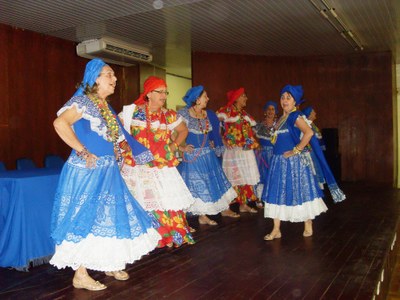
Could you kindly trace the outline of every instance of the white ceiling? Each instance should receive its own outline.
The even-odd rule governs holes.
[[[109,36],[146,46],[152,50],[155,65],[168,67],[168,71],[183,76],[190,77],[190,52],[195,51],[273,56],[300,56],[345,54],[354,53],[356,44],[350,45],[318,10],[332,7],[342,21],[357,37],[365,52],[392,51],[396,59],[400,57],[399,46],[400,0],[163,0],[132,0],[128,1],[118,0],[34,0],[0,0],[0,23],[30,30],[78,42],[86,39]],[[153,4],[163,4],[162,9],[155,9]],[[334,20],[328,10],[327,15]]]

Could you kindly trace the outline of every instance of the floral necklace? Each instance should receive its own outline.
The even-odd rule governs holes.
[[[106,134],[106,138],[108,142],[112,142],[114,147],[114,152],[119,164],[122,160],[122,156],[120,150],[118,146],[118,141],[120,133],[119,132],[119,126],[115,115],[111,111],[106,101],[102,101],[96,96],[90,94],[89,99],[92,101],[99,111],[106,124],[107,131]]]

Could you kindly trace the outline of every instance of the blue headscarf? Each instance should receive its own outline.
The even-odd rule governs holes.
[[[301,85],[294,86],[292,85],[286,85],[281,91],[280,96],[282,96],[282,94],[286,92],[290,93],[295,100],[296,105],[298,105],[302,103],[301,101],[303,96],[303,89]]]
[[[74,94],[74,96],[80,96],[84,95],[84,90],[87,84],[91,87],[92,87],[96,81],[102,69],[106,64],[104,61],[98,58],[94,59],[90,60],[86,65],[85,71],[82,83]]]
[[[269,106],[273,106],[275,110],[275,114],[279,113],[278,112],[278,107],[276,102],[271,100],[267,102],[266,103],[263,107],[263,111],[266,111],[267,110]]]
[[[310,106],[306,107],[306,108],[302,110],[302,113],[308,118],[313,110],[313,107],[311,106]]]
[[[204,87],[201,85],[190,88],[188,91],[187,91],[184,97],[182,98],[187,105],[185,106],[187,107],[191,107],[192,105],[201,94],[204,90]]]
[[[302,98],[297,105],[300,105],[306,102],[307,100],[303,98]]]

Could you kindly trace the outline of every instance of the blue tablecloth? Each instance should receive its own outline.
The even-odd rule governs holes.
[[[52,208],[55,194],[60,174],[61,169],[45,169],[24,170],[0,172],[0,267],[12,267],[21,270],[27,270],[30,264],[37,265],[48,261],[48,260],[54,252],[54,244],[50,236],[50,224]]]

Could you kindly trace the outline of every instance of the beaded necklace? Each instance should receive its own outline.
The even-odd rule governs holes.
[[[204,130],[202,124],[201,119],[196,119],[198,120],[198,124],[201,132],[206,135],[209,131],[209,127],[210,127],[208,118],[204,119],[205,121],[205,126]]]
[[[115,143],[118,139],[119,137],[119,127],[115,116],[111,111],[108,106],[107,102],[99,100],[98,97],[94,96],[89,96],[89,98],[95,105],[98,109],[101,115],[105,121],[107,129],[106,136],[107,134],[107,141]]]
[[[146,124],[146,133],[148,140],[150,140],[150,136],[152,132],[151,130],[152,116],[153,115],[155,115],[157,120],[161,123],[160,124],[165,121],[167,124],[166,119],[161,109],[159,111],[151,113],[149,107],[149,106],[146,102],[145,106]],[[166,134],[161,134],[160,139],[161,139],[167,142],[168,142],[169,136],[167,133],[168,132],[168,128],[167,126],[165,130]]]
[[[87,97],[94,103],[94,104],[99,111],[106,124],[107,129],[106,134],[106,138],[108,142],[112,142],[114,147],[114,152],[118,163],[122,162],[122,157],[120,149],[118,146],[119,130],[119,126],[115,115],[111,111],[106,101],[101,101],[97,96],[91,95]]]
[[[192,160],[187,160],[184,155],[182,155],[182,159],[184,162],[191,163],[197,160],[201,153],[201,149],[203,149],[207,140],[207,135],[209,131],[210,125],[208,118],[207,117],[203,120],[205,120],[205,126],[204,130],[201,121],[203,119],[197,118],[193,118],[198,120],[198,124],[201,131],[203,135],[203,140],[201,144],[200,148],[196,153]],[[190,117],[190,114],[189,115]]]
[[[285,115],[285,114],[281,116],[281,117],[276,124],[274,130],[274,132],[271,138],[271,143],[274,144],[276,143],[277,137],[277,133],[280,128],[284,125],[287,119],[290,114],[291,113],[297,110],[295,106],[289,113]]]

